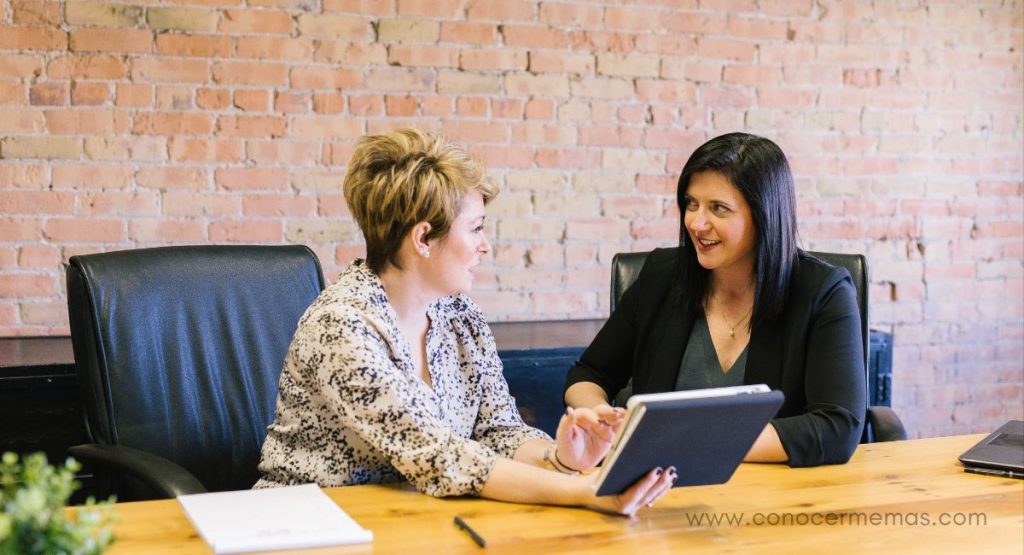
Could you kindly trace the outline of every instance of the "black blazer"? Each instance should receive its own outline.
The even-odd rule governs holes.
[[[785,401],[772,423],[777,430],[791,466],[810,466],[848,462],[860,439],[866,407],[865,362],[856,293],[848,271],[823,262],[801,251],[793,275],[785,311],[778,320],[752,328],[744,379],[747,384],[764,383],[785,393]],[[602,387],[610,400],[632,377],[634,394],[673,391],[686,345],[697,314],[683,312],[681,300],[685,293],[678,278],[678,248],[655,250],[650,254],[635,283],[624,293],[619,305],[567,376],[566,388],[577,382],[592,382]]]

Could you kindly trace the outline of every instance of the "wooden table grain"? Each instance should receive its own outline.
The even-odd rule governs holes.
[[[728,484],[674,489],[654,508],[644,509],[631,519],[576,509],[503,503],[477,499],[434,499],[403,485],[365,486],[327,489],[327,494],[361,525],[374,531],[372,544],[306,551],[301,553],[387,554],[434,553],[449,555],[479,553],[481,549],[452,523],[458,513],[488,541],[488,552],[517,554],[643,554],[698,552],[727,553],[1024,553],[1024,481],[964,473],[955,458],[984,435],[971,435],[863,445],[847,465],[800,469],[776,465],[742,464]],[[109,553],[210,553],[174,500],[117,504],[116,541]]]

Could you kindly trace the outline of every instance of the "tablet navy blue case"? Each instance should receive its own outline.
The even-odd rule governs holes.
[[[597,495],[619,494],[655,467],[676,466],[678,476],[675,486],[719,484],[728,481],[765,426],[783,403],[784,396],[780,390],[772,392],[677,400],[647,403],[645,413],[597,491]]]

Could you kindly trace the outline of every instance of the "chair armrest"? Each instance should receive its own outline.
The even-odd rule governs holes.
[[[867,423],[871,429],[873,441],[878,442],[883,442],[904,440],[908,439],[906,431],[902,422],[895,412],[890,407],[882,406],[872,406],[867,408]]]
[[[174,498],[182,494],[207,493],[206,488],[187,470],[173,462],[157,455],[137,449],[121,445],[91,444],[68,447],[68,453],[81,462],[87,462],[97,466],[131,475],[153,489],[164,498]]]

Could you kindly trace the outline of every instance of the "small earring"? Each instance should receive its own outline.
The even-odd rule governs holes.
[[[430,253],[429,249],[425,248],[424,248],[420,250],[420,254],[425,258],[429,258],[430,257]]]

